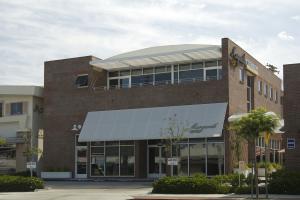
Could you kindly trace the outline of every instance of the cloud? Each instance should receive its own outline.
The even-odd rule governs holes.
[[[282,30],[287,30],[295,35],[299,35],[300,31],[291,20],[291,13],[299,13],[300,1],[287,0],[283,2],[279,0],[255,0],[245,3],[241,1],[227,0],[220,1],[214,0],[133,0],[129,2],[121,0],[103,0],[99,1],[91,0],[64,0],[46,0],[42,1],[34,0],[0,0],[0,84],[43,84],[43,62],[49,60],[88,55],[93,55],[103,59],[124,52],[152,46],[173,44],[188,43],[221,44],[221,37],[229,37],[262,61],[273,63],[271,59],[276,59],[276,64],[280,65],[300,58],[300,44],[293,36]],[[279,55],[283,52],[289,52],[290,48],[295,52],[289,56],[290,61],[280,56],[275,58],[273,54]],[[277,46],[265,55],[261,49]],[[287,40],[293,40],[293,42],[283,42]],[[279,33],[278,37],[273,33]]]
[[[278,34],[277,36],[282,40],[290,41],[296,39],[292,36],[290,35],[285,31],[283,31],[279,33]]]
[[[299,21],[300,19],[300,15],[294,15],[296,16],[292,16],[291,19],[294,20]]]

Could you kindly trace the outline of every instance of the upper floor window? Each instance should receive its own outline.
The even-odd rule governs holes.
[[[3,117],[3,103],[0,102],[0,117]]]
[[[76,82],[75,83],[78,88],[83,87],[87,87],[88,85],[88,75],[86,74],[81,74],[83,75],[78,75],[76,79]]]
[[[11,103],[10,106],[10,114],[13,115],[18,115],[23,114],[23,103],[21,102],[17,102],[15,103]]]
[[[113,71],[108,73],[108,82],[107,84],[108,88],[128,88],[137,86],[152,85],[162,85],[169,84],[190,82],[212,80],[220,80],[222,77],[222,70],[221,61],[217,60],[211,61],[204,61],[200,62],[179,64],[163,66],[150,67],[131,69],[132,70]]]
[[[270,100],[273,100],[273,89],[274,88],[270,87],[269,96]]]
[[[275,92],[275,99],[274,99],[277,104],[278,101],[278,93],[276,89]]]
[[[245,80],[245,69],[244,68],[240,68],[239,70],[239,74],[240,82],[244,82]]]
[[[258,91],[261,95],[262,91],[262,81],[260,79],[258,82]]]
[[[267,98],[268,94],[268,87],[267,83],[264,83],[264,96],[266,96]]]

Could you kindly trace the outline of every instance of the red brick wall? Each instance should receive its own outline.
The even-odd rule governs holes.
[[[286,149],[285,162],[287,169],[294,170],[300,170],[300,63],[296,64],[284,65],[283,70],[284,68],[284,86],[283,113],[285,121],[285,130],[284,145]],[[287,138],[296,138],[296,149],[287,149],[286,142]]]

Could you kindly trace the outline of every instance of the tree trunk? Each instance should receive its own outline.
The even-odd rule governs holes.
[[[265,190],[267,200],[268,198],[268,172],[267,163],[268,165],[270,158],[269,160],[270,155],[269,153],[268,144],[266,144],[265,147]]]
[[[256,145],[255,143],[256,139],[255,138],[253,142],[254,148],[254,156],[253,154],[254,159],[254,163],[255,183],[256,195],[256,199],[260,198],[259,197],[259,193],[258,182],[258,171],[257,167],[256,152]]]

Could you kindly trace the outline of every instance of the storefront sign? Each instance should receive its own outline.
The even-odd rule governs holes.
[[[290,149],[295,149],[295,138],[287,138],[287,148]]]
[[[236,47],[233,47],[230,53],[231,60],[230,61],[231,66],[236,67],[240,64],[241,65],[245,66],[247,70],[255,74],[256,75],[258,75],[258,72],[257,65],[256,65],[252,62],[249,60],[245,58],[245,53],[241,55],[240,56],[237,52],[236,54]]]
[[[178,158],[168,158],[167,161],[168,165],[178,165]]]
[[[246,66],[245,54],[244,53],[241,57],[237,52],[236,54],[236,47],[233,47],[230,53],[231,61],[232,62],[230,62],[233,67],[237,67],[239,64],[243,64],[242,65]]]
[[[36,167],[36,162],[27,162],[26,165],[28,169],[35,169]]]

